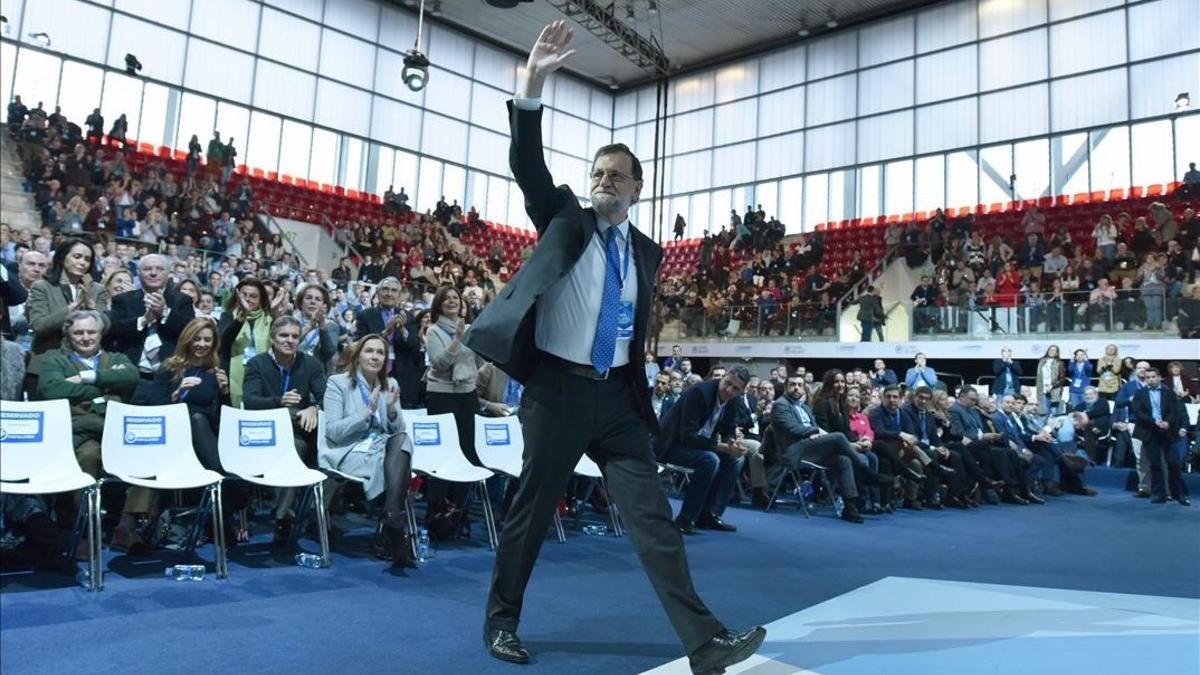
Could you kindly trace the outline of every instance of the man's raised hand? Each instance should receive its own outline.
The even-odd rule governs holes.
[[[523,80],[518,87],[517,96],[524,98],[540,97],[545,78],[558,69],[576,52],[567,48],[573,36],[573,29],[567,26],[565,20],[557,20],[545,26],[530,51]]]

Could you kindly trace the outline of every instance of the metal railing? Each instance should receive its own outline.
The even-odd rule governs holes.
[[[913,336],[923,339],[944,336],[960,339],[965,336],[982,339],[1051,333],[1093,332],[1147,334],[1165,337],[1176,331],[1175,324],[1181,302],[1180,297],[1169,297],[1164,288],[1162,293],[1154,293],[1118,291],[1115,299],[1099,299],[1092,303],[1091,293],[1084,291],[1032,298],[1021,296],[1013,306],[1000,306],[971,299],[965,304],[938,306],[914,304],[911,313]]]
[[[674,330],[676,339],[707,340],[757,339],[781,338],[828,340],[837,340],[837,312],[835,304],[774,302],[754,305],[727,305],[714,312],[701,307],[684,306],[670,311],[664,319],[663,334],[668,335]]]

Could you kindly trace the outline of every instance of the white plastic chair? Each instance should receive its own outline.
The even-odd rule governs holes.
[[[74,558],[76,541],[82,520],[86,518],[89,542],[88,557],[88,591],[98,591],[103,589],[100,543],[100,513],[99,484],[93,477],[81,470],[73,451],[72,425],[70,409],[66,399],[29,402],[5,401],[0,412],[0,494],[36,495],[83,491],[72,535],[69,539],[67,553],[70,559]]]
[[[497,533],[486,484],[486,480],[494,475],[492,471],[471,464],[462,453],[454,416],[448,413],[429,416],[406,418],[409,436],[413,444],[412,471],[429,477],[456,483],[478,484],[483,494],[482,503],[490,546],[494,551],[498,543]],[[409,514],[415,513],[411,503],[408,507]]]
[[[216,577],[222,579],[228,576],[221,494],[222,474],[203,468],[193,449],[188,409],[183,403],[157,406],[137,406],[113,401],[107,404],[102,443],[102,461],[105,472],[124,483],[159,490],[206,488],[205,497],[211,505],[214,540]]]
[[[617,506],[612,497],[601,469],[591,458],[584,454],[577,463],[574,471],[575,475],[598,480],[600,486],[603,491],[608,503],[610,519],[613,527],[614,536],[619,537],[623,535],[623,529]]]
[[[225,471],[251,483],[273,488],[304,487],[311,489],[311,501],[317,513],[322,568],[330,565],[326,516],[323,499],[325,474],[307,467],[297,455],[293,428],[289,413],[285,408],[262,410],[246,410],[222,406],[218,445],[221,466]]]
[[[475,415],[475,449],[483,465],[490,469],[513,479],[519,479],[523,463],[524,446],[522,428],[516,415],[501,417],[487,417]],[[565,531],[557,507],[554,513],[554,522],[556,534],[560,543],[566,543]]]

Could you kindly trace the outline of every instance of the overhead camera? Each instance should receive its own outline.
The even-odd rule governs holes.
[[[430,63],[429,59],[418,50],[414,49],[407,52],[403,58],[404,65],[401,76],[405,84],[411,91],[418,92],[424,88],[428,80],[428,70]]]
[[[142,63],[131,53],[127,53],[125,56],[126,73],[132,76],[136,76],[138,72],[142,70]]]

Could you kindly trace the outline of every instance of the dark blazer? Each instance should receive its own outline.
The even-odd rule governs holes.
[[[672,448],[680,446],[696,450],[714,450],[719,435],[734,436],[738,410],[734,400],[728,401],[709,438],[698,434],[711,417],[717,401],[718,381],[710,380],[697,385],[685,391],[663,417],[660,424],[660,433],[657,439],[656,455],[661,458]]]
[[[922,436],[920,411],[913,404],[909,403],[901,407],[902,430],[907,433],[911,433],[920,439]],[[926,409],[924,419],[924,430],[929,445],[937,445],[939,425],[935,413]]]
[[[1104,436],[1108,434],[1111,429],[1112,421],[1112,413],[1109,407],[1110,402],[1100,397],[1095,403],[1090,406],[1085,402],[1075,407],[1076,411],[1087,413],[1089,420],[1089,428],[1096,430],[1098,436]]]
[[[996,377],[991,386],[990,391],[993,396],[1002,394],[1001,385],[1004,382],[1006,375],[1011,378],[1014,389],[1019,392],[1021,385],[1019,379],[1023,373],[1019,362],[1014,359],[1011,363],[1007,363],[1002,359],[994,359],[993,364],[993,372]]]
[[[871,371],[870,376],[873,386],[885,386],[898,384],[898,379],[896,374],[893,369],[887,368],[881,373],[877,371]]]
[[[680,397],[677,397],[673,392],[669,391],[664,398],[658,417],[661,422],[670,410],[678,401]],[[652,400],[653,396],[653,387],[649,387],[647,390],[647,400]]]
[[[848,438],[854,438],[850,430],[848,417],[844,410],[839,411],[834,404],[834,399],[830,398],[822,398],[813,405],[813,413],[818,426],[826,432],[841,432]]]
[[[982,418],[978,410],[968,409],[956,400],[948,409],[947,415],[950,420],[953,433],[962,437],[966,440],[972,442],[977,441],[980,433],[988,433],[988,430],[983,427]]]
[[[25,303],[29,293],[21,284],[17,271],[6,268],[5,273],[6,279],[0,283],[0,333],[7,337],[11,337],[11,327],[8,307]]]
[[[806,403],[801,404],[812,420],[812,425],[805,425],[791,400],[784,396],[776,400],[772,407],[772,420],[771,427],[776,449],[779,453],[796,442],[807,439],[819,434],[821,430],[817,424],[816,417]]]
[[[105,348],[111,351],[120,351],[137,367],[150,326],[138,330],[138,319],[145,314],[145,290],[135,289],[113,297],[110,315],[111,324],[106,340]],[[185,326],[195,317],[192,298],[167,287],[164,291],[164,298],[169,311],[165,319],[159,321],[155,329],[162,342],[159,359],[164,361],[174,353],[176,344]]]
[[[518,110],[509,102],[511,126],[510,167],[524,195],[526,210],[537,231],[538,243],[531,256],[492,302],[486,306],[465,334],[462,342],[474,352],[521,382],[527,381],[538,359],[535,341],[536,301],[555,283],[569,272],[584,252],[596,230],[596,216],[593,209],[581,207],[575,194],[566,185],[555,187],[545,163],[541,132],[541,111]],[[629,227],[638,281],[634,334],[629,346],[629,367],[622,370],[644,420],[654,429],[658,426],[647,396],[645,374],[642,367],[652,292],[662,256],[662,248],[634,227]]]
[[[415,392],[425,366],[425,358],[418,335],[418,327],[412,313],[408,313],[408,318],[403,331],[398,330],[393,333],[391,343],[393,354],[393,367],[390,375],[397,380],[402,392]],[[386,327],[381,308],[371,307],[360,312],[356,318],[355,335],[356,339],[372,333],[383,335]],[[395,308],[397,312],[405,310],[401,308]]]
[[[1180,404],[1174,391],[1160,386],[1161,396],[1160,406],[1162,419],[1168,422],[1169,428],[1165,431],[1160,429],[1154,424],[1149,387],[1142,387],[1133,395],[1130,405],[1130,421],[1134,423],[1133,437],[1145,442],[1168,442],[1177,438],[1179,429],[1187,423],[1182,414],[1184,408]]]
[[[905,431],[903,427],[903,410],[897,409],[900,419],[899,425],[894,414],[886,410],[882,404],[868,410],[868,419],[874,433],[876,441],[898,441],[900,432]]]
[[[282,375],[269,351],[255,355],[246,363],[243,381],[243,401],[245,409],[272,409],[282,407],[281,400],[283,392]],[[290,371],[288,389],[295,389],[301,395],[301,403],[288,408],[294,414],[312,405],[320,407],[323,403],[327,382],[323,366],[315,358],[298,351]]]

